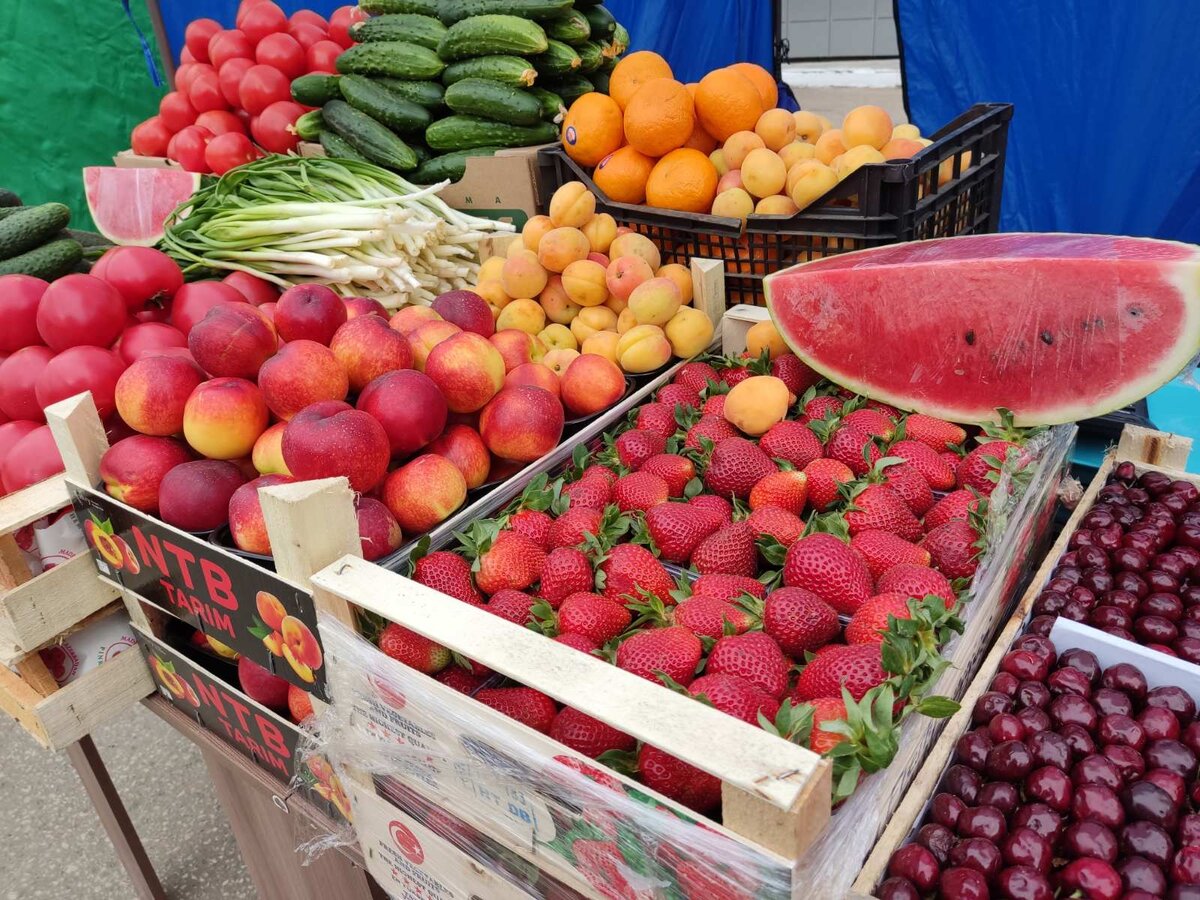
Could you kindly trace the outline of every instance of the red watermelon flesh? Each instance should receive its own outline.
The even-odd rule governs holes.
[[[899,407],[966,423],[996,421],[998,407],[1010,409],[1018,425],[1055,424],[1101,415],[1134,402],[1166,383],[1200,350],[1200,246],[1142,238],[1063,234],[995,234],[903,243],[825,258],[775,273],[764,280],[769,311],[786,342],[805,362],[838,384]]]
[[[85,167],[82,172],[89,209],[98,231],[117,245],[153,246],[162,239],[166,220],[175,209],[194,194],[200,183],[200,175],[177,168],[141,168]]]

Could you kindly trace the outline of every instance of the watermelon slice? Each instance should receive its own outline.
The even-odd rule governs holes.
[[[996,422],[998,406],[1011,410],[1018,425],[1057,424],[1105,414],[1142,398],[1174,377],[1200,349],[1200,247],[1144,238],[1062,234],[995,234],[903,243],[820,259],[766,276],[765,289],[770,314],[788,344],[807,364],[841,385],[896,406],[966,423]]]
[[[193,195],[200,185],[200,175],[177,168],[141,168],[85,167],[82,172],[88,206],[98,231],[117,245],[153,246],[162,239],[166,220],[176,207]]]

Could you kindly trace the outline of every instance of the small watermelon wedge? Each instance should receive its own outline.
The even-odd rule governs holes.
[[[142,168],[84,167],[83,178],[88,206],[98,231],[116,245],[153,246],[162,239],[166,220],[177,207],[193,195],[200,185],[200,175],[177,168]]]
[[[1095,235],[1014,233],[960,237],[897,244],[825,258],[774,273],[764,279],[768,310],[788,345],[809,365],[840,385],[896,406],[967,424],[998,420],[997,407],[1011,410],[1017,425],[1059,424],[1105,414],[1141,399],[1173,378],[1200,349],[1200,246],[1152,239]]]

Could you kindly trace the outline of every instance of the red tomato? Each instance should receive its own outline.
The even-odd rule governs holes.
[[[151,305],[160,307],[170,301],[183,284],[183,276],[179,267],[171,257],[156,249],[147,247],[125,246],[114,248],[104,253],[92,271],[92,275],[99,278],[116,289],[130,312],[137,312]]]
[[[36,395],[36,383],[42,372],[56,354],[47,347],[31,346],[17,351],[0,364],[0,408],[8,418],[15,420],[45,421],[42,404],[38,402]]]
[[[180,64],[196,63],[197,61],[195,57],[187,47],[185,46],[180,54]]]
[[[131,133],[130,145],[135,155],[153,157],[164,157],[172,134],[163,122],[160,116],[153,116],[134,127]]]
[[[305,111],[305,107],[290,100],[283,100],[271,104],[252,123],[251,130],[256,142],[265,149],[274,153],[285,153],[294,149],[299,142],[299,137],[292,126]]]
[[[24,420],[14,420],[0,424],[0,464],[15,444],[28,433],[39,427],[38,421]]]
[[[348,48],[355,43],[349,35],[349,28],[353,23],[367,19],[367,15],[357,6],[348,5],[340,7],[329,17],[329,31],[331,39],[339,44],[344,48]]]
[[[36,383],[36,396],[42,408],[90,389],[100,417],[104,418],[115,410],[115,388],[117,380],[126,368],[125,360],[117,353],[109,349],[92,346],[77,346],[60,353],[50,361],[39,376]]]
[[[241,271],[235,271],[223,278],[223,283],[237,290],[244,298],[248,302],[256,306],[277,301],[280,293],[277,287],[269,281]]]
[[[222,94],[230,107],[235,109],[240,108],[239,85],[246,72],[255,65],[254,60],[240,57],[229,60],[220,67],[218,74],[219,82]]]
[[[239,11],[236,21],[237,28],[243,31],[252,42],[257,44],[270,34],[286,31],[288,24],[287,16],[277,4],[264,0]]]
[[[195,324],[199,322],[213,306],[223,303],[235,303],[246,302],[241,294],[233,287],[217,281],[200,281],[185,284],[177,293],[173,302],[170,323],[186,336]]]
[[[306,49],[306,61],[309,72],[320,72],[333,74],[337,73],[335,62],[345,48],[331,40],[321,40]]]
[[[329,26],[327,21],[324,17],[312,10],[299,10],[293,13],[289,19],[290,26],[294,26],[300,24],[311,24],[327,32]]]
[[[208,49],[211,64],[219,70],[224,63],[233,58],[253,58],[253,43],[240,31],[236,29],[221,31],[212,36]]]
[[[119,292],[109,284],[94,276],[82,274],[71,274],[58,279],[46,289],[37,310],[36,321],[39,333],[49,348],[60,352],[68,348],[83,345],[106,347],[111,345],[120,334],[126,323],[126,305]]]
[[[174,82],[175,89],[186,93],[187,86],[190,82],[187,79],[188,73],[198,64],[193,62],[181,62],[175,73]]]
[[[211,67],[207,67],[209,71],[196,73],[192,79],[188,94],[190,101],[199,114],[214,110],[223,110],[228,107],[221,91],[218,75]]]
[[[209,142],[205,152],[206,161],[213,174],[222,175],[229,170],[257,159],[261,155],[243,132],[237,131],[219,135]]]
[[[327,38],[327,30],[309,23],[302,22],[292,24],[289,28],[288,33],[305,51],[314,44]]]
[[[270,105],[278,101],[290,99],[290,79],[278,69],[268,65],[258,64],[250,68],[243,77],[239,90],[240,106],[254,116],[260,115]]]
[[[186,64],[188,70],[185,76],[182,80],[177,78],[177,88],[187,94],[190,100],[192,97],[192,93],[197,80],[201,75],[208,74],[215,76],[216,70],[210,65],[206,63],[195,63],[191,64]],[[196,105],[193,99],[193,106]]]
[[[11,493],[37,483],[63,471],[63,462],[48,426],[43,425],[36,428],[20,439],[5,456],[0,467],[0,480],[5,490]]]
[[[176,91],[165,95],[159,103],[159,116],[162,122],[170,132],[174,134],[191,125],[195,122],[197,112],[186,94]]]
[[[210,110],[199,114],[195,124],[208,129],[215,137],[230,132],[245,134],[245,127],[241,120],[234,113],[223,108],[218,110]]]
[[[187,171],[205,174],[209,171],[204,158],[204,152],[208,142],[214,136],[207,128],[191,125],[176,134],[171,140],[168,146],[167,157],[181,165]]]
[[[263,38],[258,44],[255,51],[255,58],[258,63],[275,67],[291,80],[305,73],[305,50],[296,39],[284,33],[272,33]],[[268,4],[255,8],[260,9]]]
[[[0,353],[6,354],[27,346],[39,345],[43,343],[37,329],[36,316],[41,299],[49,285],[46,281],[29,275],[12,274],[0,276],[0,322],[4,322],[4,328],[0,330]]]
[[[214,35],[222,30],[221,24],[214,19],[202,18],[193,21],[188,24],[185,31],[185,39],[186,49],[197,62],[210,62],[209,43]]]
[[[128,327],[120,338],[116,349],[127,364],[131,364],[143,355],[156,355],[162,350],[174,347],[187,347],[187,337],[177,329],[164,323],[151,322],[138,324]]]

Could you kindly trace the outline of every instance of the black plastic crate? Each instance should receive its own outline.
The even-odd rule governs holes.
[[[691,256],[721,259],[726,263],[727,304],[763,304],[762,277],[795,264],[826,256],[904,241],[994,232],[998,230],[1008,130],[1013,104],[977,104],[934,134],[932,144],[910,160],[862,166],[817,202],[793,216],[750,216],[744,227],[739,219],[671,211],[608,201],[583,169],[558,146],[539,151],[539,173],[553,189],[569,181],[581,180],[598,196],[597,211],[610,213],[618,224],[630,227],[655,241],[665,261],[686,264]]]

